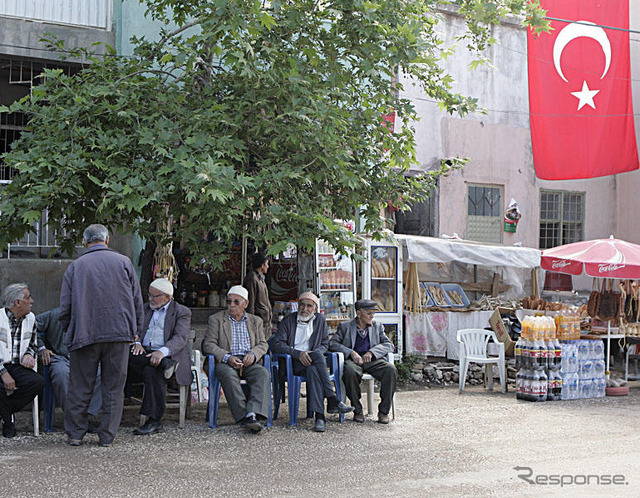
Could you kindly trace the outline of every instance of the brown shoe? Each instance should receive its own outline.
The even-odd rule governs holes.
[[[365,417],[363,413],[354,413],[353,421],[359,423],[364,423],[365,419]]]
[[[378,423],[385,424],[389,424],[390,420],[389,416],[388,414],[384,414],[380,412],[379,414],[378,412]]]

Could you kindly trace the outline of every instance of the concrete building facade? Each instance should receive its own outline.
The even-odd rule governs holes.
[[[431,220],[432,232],[424,235],[456,234],[465,239],[507,244],[521,243],[525,246],[545,248],[569,242],[613,236],[640,244],[640,221],[636,215],[640,171],[586,180],[544,181],[537,178],[534,169],[529,121],[526,30],[515,19],[506,21],[491,32],[498,41],[482,55],[491,60],[491,65],[468,69],[475,55],[461,49],[443,63],[456,80],[454,90],[476,98],[486,114],[470,114],[462,119],[445,113],[406,78],[402,76],[403,96],[410,98],[417,106],[420,122],[410,123],[416,128],[420,169],[431,169],[443,159],[453,157],[469,158],[465,167],[441,179],[432,199]],[[448,46],[455,44],[454,38],[463,32],[465,21],[452,10],[442,10],[440,26]],[[504,232],[502,218],[511,198],[516,200],[523,215],[515,233]],[[638,57],[638,35],[632,34],[631,53],[634,102],[640,106],[640,85],[636,84],[640,65],[632,63]],[[640,6],[631,2],[631,26],[637,26],[640,21]],[[574,286],[589,288],[592,281],[574,277]],[[639,133],[640,123],[636,116],[636,137]],[[564,209],[558,220],[553,216]]]

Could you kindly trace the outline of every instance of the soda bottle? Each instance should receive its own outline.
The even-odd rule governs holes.
[[[546,374],[544,369],[538,369],[533,376],[537,377],[537,392],[536,401],[543,402],[547,400],[548,388],[548,378]]]
[[[516,375],[516,398],[519,399],[525,399],[524,378],[525,378],[524,371],[525,370],[519,370]]]
[[[521,369],[523,365],[523,355],[522,353],[523,349],[523,345],[525,342],[525,340],[522,335],[521,335],[515,345],[514,348],[515,365],[517,370]]]

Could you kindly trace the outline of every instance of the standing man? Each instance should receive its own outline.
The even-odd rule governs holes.
[[[37,346],[35,324],[35,316],[31,311],[33,299],[25,283],[7,285],[2,294],[2,307],[0,313],[0,413],[3,420],[3,436],[10,439],[16,435],[15,425],[13,419],[13,414],[23,408],[42,392],[44,385],[43,377],[33,370],[36,363],[36,352]]]
[[[192,378],[188,344],[190,337],[191,311],[186,307],[177,303],[172,299],[174,291],[172,283],[167,278],[158,278],[150,284],[148,293],[149,301],[144,308],[144,320],[141,338],[132,345],[129,357],[129,381],[142,380],[144,384],[144,393],[140,414],[148,417],[148,421],[142,426],[134,430],[135,435],[146,435],[163,431],[161,420],[166,406],[166,383],[175,371],[176,380],[179,385],[191,385]]]
[[[36,324],[38,333],[42,333],[44,339],[38,338],[38,352],[41,363],[49,366],[49,370],[56,401],[63,411],[65,410],[69,382],[70,358],[68,349],[64,342],[64,332],[59,320],[60,308],[58,307],[36,316]],[[99,374],[98,374],[92,397],[87,411],[90,416],[97,418],[102,404],[102,398]],[[97,429],[90,424],[89,432],[96,432]]]
[[[348,322],[344,322],[339,325],[336,333],[331,340],[329,346],[331,351],[342,352],[345,357],[344,369],[342,378],[345,385],[346,394],[355,410],[354,421],[361,423],[365,420],[363,409],[360,399],[361,395],[360,384],[363,373],[368,373],[381,383],[378,422],[384,424],[389,424],[389,413],[396,388],[397,376],[397,368],[383,358],[394,351],[394,345],[385,334],[383,325],[373,320],[377,307],[377,302],[365,299],[355,302],[356,318]]]
[[[88,419],[87,412],[100,365],[103,396],[101,422],[98,432],[100,446],[106,447],[111,445],[121,421],[123,406],[123,392],[126,379],[129,349],[136,335],[142,330],[143,318],[143,305],[139,282],[131,261],[126,257],[108,248],[109,236],[107,228],[99,224],[92,224],[83,232],[83,243],[88,250],[70,265],[64,275],[60,299],[60,321],[66,335],[65,342],[71,354],[69,385],[65,415],[65,428],[71,446],[79,446],[88,429]]]
[[[242,286],[248,290],[248,306],[246,312],[250,314],[259,316],[263,321],[265,329],[265,336],[268,341],[271,336],[272,306],[270,302],[268,289],[265,280],[265,276],[269,268],[269,261],[265,253],[260,251],[252,255],[252,270],[246,275]]]
[[[215,357],[215,376],[220,382],[228,402],[229,407],[236,422],[256,434],[263,429],[262,421],[267,420],[269,396],[269,372],[259,362],[266,353],[268,348],[262,320],[258,317],[247,313],[248,293],[243,286],[233,286],[227,293],[227,310],[210,316],[202,347],[204,353]],[[245,396],[240,383],[240,379],[245,379],[249,387],[249,397]]]
[[[315,415],[314,432],[326,432],[326,426],[324,399],[327,398],[327,413],[349,413],[353,408],[338,400],[330,380],[325,357],[329,341],[327,323],[323,315],[318,312],[319,300],[317,296],[310,292],[305,292],[300,295],[298,306],[298,312],[291,313],[281,321],[273,342],[273,352],[278,353],[285,353],[292,356],[294,374],[306,377],[307,383],[307,402],[310,409]]]

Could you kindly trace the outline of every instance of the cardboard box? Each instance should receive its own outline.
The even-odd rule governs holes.
[[[502,320],[502,316],[510,314],[512,310],[507,308],[498,308],[493,313],[489,319],[489,323],[492,329],[496,334],[499,341],[505,344],[505,357],[514,357],[514,350],[515,342],[511,340],[509,333]]]

